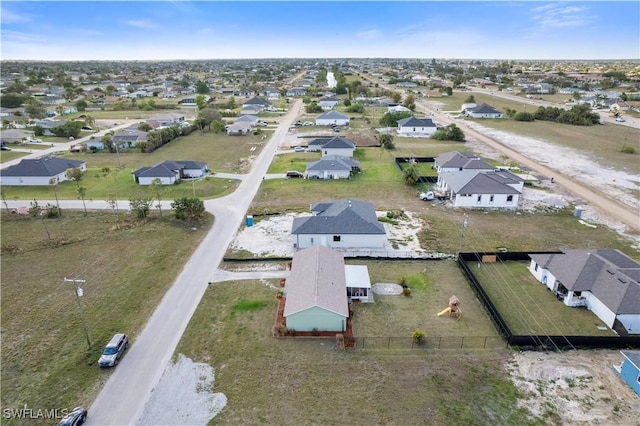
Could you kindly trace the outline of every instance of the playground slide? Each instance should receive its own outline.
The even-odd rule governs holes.
[[[451,307],[448,307],[446,308],[437,314],[437,316],[442,316],[442,315],[451,311]]]

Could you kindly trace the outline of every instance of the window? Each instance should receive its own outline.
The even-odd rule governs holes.
[[[313,244],[314,243],[314,239],[312,236],[310,239],[310,243]]]
[[[534,271],[538,271],[538,264],[536,263],[534,267]]]
[[[339,235],[334,235],[333,237],[333,241],[336,242],[340,242],[341,240],[341,236]]]
[[[494,202],[494,195],[490,195],[490,197],[489,204],[493,204]]]
[[[508,203],[506,204],[511,204],[513,201],[513,195],[508,195],[507,198],[506,202]]]
[[[477,198],[477,204],[481,204],[482,199],[482,195],[478,195]]]

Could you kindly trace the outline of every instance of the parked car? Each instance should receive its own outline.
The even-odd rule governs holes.
[[[80,407],[76,407],[63,417],[58,424],[58,426],[75,426],[83,424],[86,420],[88,412],[84,407],[78,406]]]
[[[340,132],[340,128],[338,127],[334,127],[333,130],[335,132]]]
[[[430,201],[434,199],[435,197],[435,196],[434,192],[430,191],[426,192],[424,192],[419,194],[420,199],[424,201]]]
[[[83,126],[82,125],[81,130],[88,131],[93,131],[92,127],[88,126]]]
[[[625,119],[621,117],[616,117],[615,120],[617,122],[625,122]]]
[[[116,366],[119,360],[128,346],[128,339],[127,335],[120,333],[114,335],[105,347],[99,359],[98,363],[100,367],[111,367]]]
[[[41,139],[37,138],[29,138],[27,141],[27,142],[32,143],[42,143],[43,141]]]
[[[305,121],[303,124],[303,126],[310,126],[314,125],[314,123],[310,121]]]
[[[264,127],[268,126],[268,123],[264,121],[260,121],[255,124],[260,127]]]
[[[296,146],[294,149],[295,152],[304,152],[305,150],[305,148],[301,146]]]
[[[286,173],[286,177],[289,178],[300,178],[304,177],[304,174],[300,172],[296,171],[289,171]]]
[[[10,148],[3,143],[3,144],[0,145],[0,150],[7,151],[11,151],[11,148]]]

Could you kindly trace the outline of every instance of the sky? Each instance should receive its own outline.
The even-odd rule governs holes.
[[[412,1],[287,1],[283,2],[267,1],[88,1],[19,1],[3,0],[0,4],[0,60],[145,60],[176,59],[298,58],[420,58],[576,60],[607,59],[640,59],[640,2],[636,1]]]

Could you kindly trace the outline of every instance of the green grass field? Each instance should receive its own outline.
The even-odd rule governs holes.
[[[528,262],[513,262],[482,263],[478,268],[475,262],[470,262],[469,265],[507,324],[514,334],[600,336],[616,336],[611,329],[599,330],[597,326],[607,326],[594,314],[585,308],[569,308],[560,301],[542,284],[538,282],[528,270]]]
[[[129,333],[133,343],[162,297],[212,224],[211,218],[194,229],[188,224],[179,222],[166,213],[161,220],[155,215],[147,222],[125,220],[124,213],[117,224],[115,215],[96,212],[84,217],[80,212],[66,212],[63,218],[43,220],[5,215],[3,211],[1,240],[2,298],[0,302],[2,327],[1,369],[2,383],[1,403],[4,408],[39,407],[73,407],[79,405],[89,406],[111,371],[99,369],[97,361],[104,345],[115,332]],[[63,282],[64,277],[87,280],[83,286],[84,296],[80,299],[92,347],[88,350],[73,284]]]

